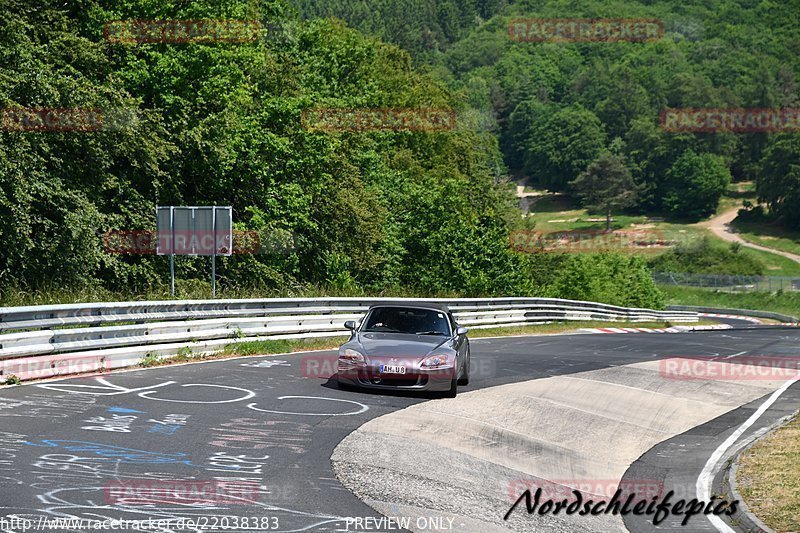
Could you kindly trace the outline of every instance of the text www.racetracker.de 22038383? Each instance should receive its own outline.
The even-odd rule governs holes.
[[[97,519],[35,516],[27,515],[8,515],[0,518],[0,530],[10,532],[47,531],[81,530],[92,531],[104,530],[135,531],[162,531],[168,529],[177,531],[202,530],[214,531],[227,530],[251,530],[255,531],[276,530],[280,527],[278,518],[267,516],[205,516],[137,519]]]

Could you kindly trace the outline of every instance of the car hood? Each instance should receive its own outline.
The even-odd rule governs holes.
[[[447,344],[450,339],[443,336],[384,333],[359,333],[357,339],[367,357],[373,358],[378,357],[424,357],[440,346]]]

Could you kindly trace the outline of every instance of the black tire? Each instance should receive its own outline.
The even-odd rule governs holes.
[[[470,378],[469,373],[470,375],[470,358],[468,355],[465,365],[464,375],[458,380],[457,384],[460,386],[465,386],[469,385]]]
[[[445,397],[450,398],[455,398],[457,395],[458,380],[454,377],[451,381],[451,386],[450,390],[446,391],[444,395]]]

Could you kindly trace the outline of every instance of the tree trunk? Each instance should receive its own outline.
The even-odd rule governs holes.
[[[607,209],[606,226],[606,231],[610,231],[611,227],[611,212],[610,208]]]

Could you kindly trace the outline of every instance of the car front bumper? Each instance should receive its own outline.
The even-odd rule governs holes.
[[[340,384],[366,388],[391,390],[434,391],[450,391],[455,368],[449,367],[430,369],[413,368],[406,374],[380,374],[377,366],[359,365],[344,365],[340,363],[338,367],[337,378]]]

